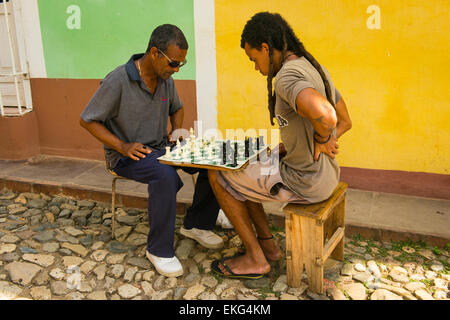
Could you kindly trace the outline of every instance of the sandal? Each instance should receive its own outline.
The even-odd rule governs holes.
[[[213,261],[211,264],[211,270],[217,274],[218,274],[225,277],[239,279],[258,279],[263,277],[263,274],[235,274],[224,261],[229,258],[224,258],[222,259]]]

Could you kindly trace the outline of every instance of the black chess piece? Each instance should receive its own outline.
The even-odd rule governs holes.
[[[246,137],[244,143],[244,158],[249,158],[249,139],[250,138]]]
[[[222,143],[222,147],[221,160],[222,160],[221,164],[224,165],[226,164],[227,157],[226,153],[227,155],[226,148],[226,142],[224,142]]]
[[[264,139],[263,141],[264,137],[265,136],[260,135],[262,136],[259,136],[259,143],[260,147],[264,147]]]
[[[238,149],[238,144],[237,140],[234,144],[234,155],[232,165],[233,167],[237,166]]]

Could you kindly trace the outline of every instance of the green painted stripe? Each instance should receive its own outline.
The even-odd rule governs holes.
[[[167,23],[176,25],[184,32],[189,44],[189,48],[187,56],[188,63],[173,77],[176,79],[195,80],[195,53],[193,0],[62,0],[39,0],[38,4],[47,76],[51,78],[62,78],[97,79],[102,78],[117,66],[126,63],[132,54],[145,51],[152,31],[156,26]],[[75,4],[74,11],[66,10]],[[78,6],[80,14],[75,14]]]

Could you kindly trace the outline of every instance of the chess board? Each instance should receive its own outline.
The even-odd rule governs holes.
[[[166,154],[158,158],[161,163],[173,166],[192,167],[228,171],[238,171],[244,169],[249,163],[256,162],[262,154],[270,153],[270,148],[263,146],[259,147],[254,143],[247,147],[248,151],[246,156],[246,142],[243,140],[210,140],[200,138],[190,141],[188,140],[175,146],[171,149],[166,147]],[[225,149],[226,155],[225,160],[223,153]],[[237,146],[237,154],[236,151],[236,144]]]

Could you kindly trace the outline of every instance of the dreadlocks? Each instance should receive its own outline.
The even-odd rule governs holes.
[[[262,43],[267,43],[269,50],[269,70],[267,79],[268,99],[268,107],[270,114],[270,120],[272,125],[274,125],[276,95],[273,91],[272,84],[273,77],[276,75],[275,71],[275,67],[273,59],[273,48],[282,51],[280,65],[282,65],[287,51],[291,51],[299,57],[305,57],[314,67],[319,73],[324,84],[327,99],[334,108],[335,106],[332,96],[330,85],[321,66],[313,56],[306,50],[289,25],[279,14],[274,14],[267,12],[261,12],[254,15],[246,24],[241,36],[241,48],[244,48],[245,43],[260,51]]]

